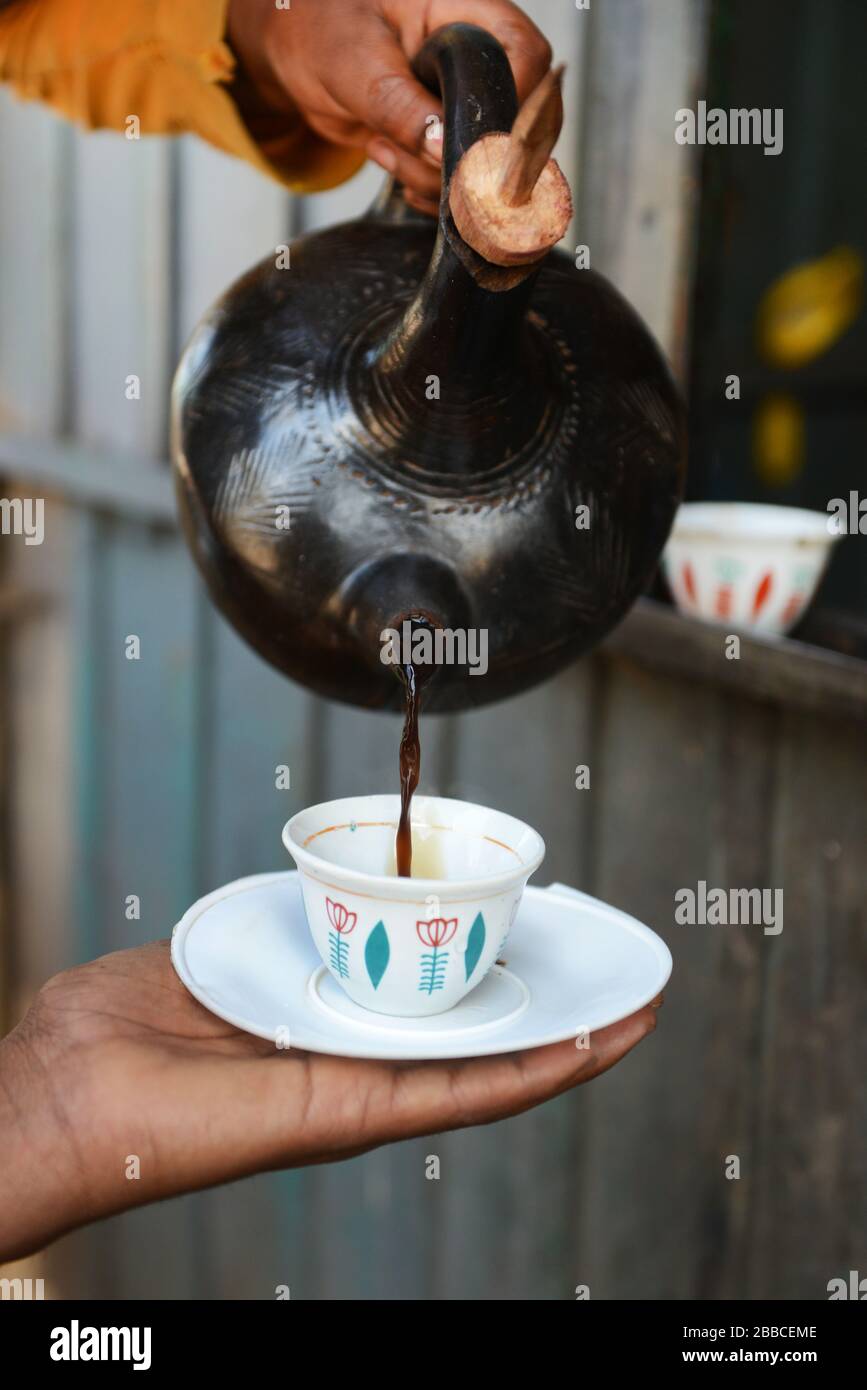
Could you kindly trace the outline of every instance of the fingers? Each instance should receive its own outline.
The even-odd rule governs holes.
[[[378,135],[367,146],[368,156],[402,183],[415,196],[409,200],[431,206],[435,212],[438,206],[441,184],[441,176],[438,168],[424,160],[406,152]]]
[[[474,22],[495,35],[506,49],[514,74],[520,101],[526,98],[550,67],[551,49],[541,32],[510,0],[430,0],[424,7],[411,0],[380,0],[378,5],[347,0],[345,11],[327,7],[321,13],[311,2],[292,9],[292,25],[271,23],[267,46],[269,82],[287,93],[312,129],[327,140],[365,147],[369,156],[397,177],[409,192],[409,201],[427,211],[435,211],[439,200],[441,144],[428,138],[443,115],[441,101],[416,79],[410,64],[430,32],[452,21]],[[255,32],[250,42],[255,55]]]
[[[513,71],[520,103],[536,87],[551,65],[552,49],[544,35],[520,8],[505,0],[436,0],[431,7],[429,26],[431,31],[443,24],[458,21],[473,23],[485,29],[496,37],[506,50]]]
[[[409,61],[392,31],[382,24],[366,41],[355,62],[335,64],[325,83],[330,99],[357,123],[358,133],[369,157],[400,181],[424,209],[437,211],[441,182],[441,141],[427,138],[439,128],[432,121],[441,121],[442,108],[438,99],[416,80],[410,69]]]
[[[422,198],[415,194],[412,190],[404,189],[404,197],[407,203],[415,209],[429,216],[434,217],[438,216],[439,206],[439,202]]]
[[[424,1063],[397,1071],[387,1137],[393,1139],[486,1123],[515,1115],[603,1073],[629,1053],[656,1026],[656,1011],[650,1005],[636,1014],[591,1036],[589,1048],[581,1048],[572,1040],[520,1053],[445,1064]]]
[[[367,146],[367,155],[401,181],[410,193],[410,203],[435,212],[439,197],[441,144],[428,139],[433,118],[442,118],[441,102],[414,77],[409,65],[425,35],[418,30],[417,15],[406,17],[407,6],[393,3],[385,6],[385,13],[394,25],[393,29],[384,24],[367,38],[354,63],[337,63],[325,84],[331,97],[364,127],[376,133]],[[536,87],[550,65],[552,54],[546,39],[518,7],[504,0],[441,0],[430,7],[427,23],[427,33],[454,20],[474,22],[494,33],[506,49],[514,74],[520,101]]]
[[[357,65],[343,66],[335,72],[333,82],[327,84],[332,95],[365,125],[403,153],[419,159],[424,151],[426,134],[433,124],[433,118],[442,119],[442,108],[439,100],[418,81],[410,70],[409,59],[402,49],[394,33],[384,26],[376,33],[376,39],[367,43]]]
[[[578,1079],[583,1082],[601,1075],[624,1057],[657,1026],[657,1006],[655,1002],[616,1024],[591,1036],[591,1056],[586,1072]]]

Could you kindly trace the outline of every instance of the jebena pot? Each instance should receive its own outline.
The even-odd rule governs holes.
[[[288,267],[272,253],[230,288],[199,324],[179,365],[173,392],[173,456],[181,518],[190,546],[218,606],[253,647],[283,672],[325,696],[364,707],[398,708],[401,686],[380,659],[380,634],[419,613],[445,629],[487,633],[488,674],[474,680],[467,665],[444,666],[426,696],[428,710],[468,709],[539,683],[605,634],[621,618],[653,573],[682,490],[685,443],[682,406],[661,353],[636,313],[604,278],[557,249],[530,264],[500,266],[483,259],[459,234],[450,207],[450,185],[462,158],[484,135],[510,131],[518,107],[514,81],[503,47],[482,29],[458,23],[433,34],[414,64],[422,81],[442,96],[445,118],[442,196],[438,220],[412,212],[391,183],[364,218],[292,242]]]

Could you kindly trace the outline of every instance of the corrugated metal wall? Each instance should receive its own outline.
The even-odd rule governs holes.
[[[7,714],[14,740],[11,862],[14,875],[10,996],[16,1012],[48,974],[77,959],[165,935],[193,897],[236,876],[286,865],[278,833],[287,816],[309,801],[395,785],[397,720],[325,706],[265,668],[213,613],[175,529],[165,462],[167,393],[178,351],[200,313],[227,282],[290,235],[351,217],[369,201],[381,178],[371,169],[344,189],[302,201],[190,138],[176,143],[79,132],[2,94],[0,104],[0,445],[7,494],[48,496],[46,541],[42,547],[5,546],[4,582],[40,602],[21,609],[9,630]],[[294,1297],[568,1298],[576,1282],[592,1282],[594,1296],[635,1296],[622,1192],[666,1102],[657,1056],[629,1059],[616,1076],[503,1126],[403,1144],[333,1167],[270,1176],[129,1214],[63,1240],[43,1268],[55,1290],[71,1296],[272,1297],[276,1284],[290,1283]],[[566,126],[558,155],[577,193],[577,224],[566,241],[589,243],[593,261],[633,298],[675,358],[680,355],[692,190],[672,134],[673,110],[689,101],[702,60],[706,6],[689,0],[608,0],[583,12],[560,0],[527,5],[568,65]],[[590,662],[492,713],[433,721],[425,727],[423,789],[466,795],[513,810],[540,826],[550,846],[545,876],[589,885],[595,833],[571,771],[595,749],[604,717],[601,667]],[[664,1243],[666,1297],[686,1296],[697,1258],[686,1227],[699,1199],[686,1172],[683,1216]],[[442,1158],[443,1181],[424,1181],[424,1155]],[[274,768],[290,764],[292,791],[275,791]],[[125,920],[124,898],[141,895],[141,922]],[[141,637],[141,661],[125,660],[124,639]],[[124,395],[130,374],[141,378],[141,400]],[[626,1157],[616,1146],[625,1128],[635,1149]]]

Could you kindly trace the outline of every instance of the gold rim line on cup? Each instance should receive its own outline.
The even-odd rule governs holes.
[[[393,821],[378,821],[374,822],[349,822],[333,825],[314,832],[307,836],[301,844],[301,848],[306,849],[310,843],[321,835],[341,830],[351,830],[353,825],[357,828],[390,828],[396,831],[397,827]],[[505,850],[514,856],[520,863],[524,862],[518,852],[506,843],[487,835],[474,836],[470,835],[466,838],[475,838],[483,840]],[[416,822],[419,829],[437,831],[447,833],[462,833],[456,827]]]

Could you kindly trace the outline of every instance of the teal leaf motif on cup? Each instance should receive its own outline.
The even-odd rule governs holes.
[[[369,934],[365,947],[364,954],[365,963],[373,988],[377,989],[386,971],[390,957],[390,949],[387,932],[381,919]]]
[[[483,916],[480,911],[476,916],[471,928],[468,939],[465,956],[465,979],[469,980],[478,962],[485,944],[486,932]]]

